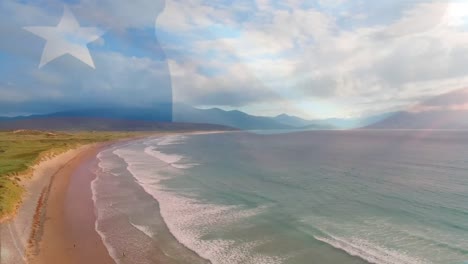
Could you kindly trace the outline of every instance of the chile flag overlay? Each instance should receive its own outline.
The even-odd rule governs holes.
[[[169,72],[165,56],[156,38],[155,30],[156,20],[164,7],[164,0],[141,1],[137,4],[127,1],[15,1],[7,0],[0,3],[0,33],[2,37],[0,43],[0,111],[5,115],[12,116],[52,112],[85,110],[89,112],[123,112],[127,109],[151,109],[150,119],[160,121],[172,121],[172,92]],[[130,15],[134,8],[138,8],[138,16]]]

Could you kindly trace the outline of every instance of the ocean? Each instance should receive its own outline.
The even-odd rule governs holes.
[[[239,263],[272,264],[282,263],[291,264],[464,264],[468,263],[468,133],[464,131],[317,131],[267,135],[244,132],[201,134],[170,135],[143,139],[115,146],[100,153],[97,158],[96,177],[92,184],[93,197],[98,217],[96,227],[111,255],[117,263],[191,263],[235,264]]]

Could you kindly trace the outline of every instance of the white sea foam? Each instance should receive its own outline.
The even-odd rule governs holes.
[[[385,219],[378,217],[360,219],[360,221],[339,221],[333,220],[327,217],[311,216],[303,218],[303,222],[312,226],[316,230],[320,231],[320,235],[313,234],[314,238],[335,248],[345,251],[350,255],[355,256],[375,264],[427,264],[432,263],[417,253],[418,249],[412,252],[405,251],[396,245],[412,244],[415,241],[410,241],[408,237],[397,228],[392,223]],[[381,243],[386,242],[386,244]]]
[[[117,162],[113,161],[110,159],[105,159],[106,152],[110,150],[106,150],[104,151],[100,151],[102,152],[98,153],[97,158],[99,162],[98,163],[98,167],[104,172],[110,172],[110,170],[118,168],[119,164]]]
[[[181,155],[171,154],[167,154],[162,152],[155,149],[155,147],[149,146],[144,149],[144,152],[149,155],[162,161],[168,164],[173,164],[180,161],[183,158],[185,158]]]
[[[327,237],[319,236],[313,236],[318,240],[328,244],[336,248],[344,251],[353,256],[359,257],[371,263],[378,264],[428,264],[431,263],[421,259],[408,256],[407,254],[393,250],[388,249],[384,247],[376,245],[364,240],[357,238],[343,238],[334,236],[327,234]]]
[[[201,165],[197,163],[193,163],[181,164],[175,163],[171,165],[174,167],[180,169],[188,169],[192,168],[196,166],[197,166]]]
[[[172,136],[168,136],[157,139],[157,145],[161,146],[170,145],[180,144],[184,142],[184,139],[187,137],[180,135],[174,135]]]
[[[452,195],[454,188],[441,184],[436,186],[440,192],[431,189],[424,178],[415,177],[414,181],[406,182],[396,178],[398,185],[392,182],[393,173],[402,177],[417,171],[406,171],[415,168],[400,167],[398,160],[390,160],[367,167],[368,162],[341,162],[341,150],[334,155],[332,145],[329,153],[334,159],[324,160],[325,164],[317,163],[304,164],[305,168],[318,168],[316,177],[304,178],[296,174],[280,175],[270,174],[271,179],[289,183],[286,189],[279,185],[265,190],[258,188],[258,194],[279,201],[278,205],[286,207],[288,202],[304,199],[304,203],[297,204],[297,208],[287,207],[293,220],[305,218],[304,223],[293,227],[304,230],[304,236],[312,235],[318,240],[349,254],[376,264],[391,264],[462,263],[466,258],[466,248],[467,242],[463,214],[466,210],[464,193],[457,189]],[[284,241],[279,241],[277,236],[272,236],[272,240],[253,243],[248,240],[263,234],[266,229],[256,229],[255,234],[243,236],[247,241],[240,241],[229,236],[236,227],[246,223],[254,227],[264,221],[268,224],[277,224],[274,210],[269,211],[273,216],[270,223],[268,218],[259,215],[253,222],[248,218],[262,213],[262,208],[246,210],[244,206],[229,206],[213,204],[190,192],[199,187],[211,194],[223,183],[234,182],[229,187],[229,199],[244,198],[243,194],[255,189],[256,184],[269,184],[262,181],[264,174],[257,178],[254,172],[248,180],[228,178],[226,182],[210,173],[219,168],[207,168],[206,178],[189,178],[192,189],[169,189],[184,183],[184,178],[169,181],[174,177],[190,177],[189,173],[182,171],[198,165],[191,157],[169,154],[182,147],[168,145],[181,144],[185,138],[172,137],[140,142],[129,147],[121,147],[116,153],[126,161],[129,171],[146,192],[159,201],[162,215],[170,230],[179,241],[214,263],[289,263],[285,259],[263,256],[257,253],[259,249],[271,251],[290,238],[286,232]],[[447,176],[456,175],[449,182],[463,188],[464,174],[447,170]],[[243,156],[231,161],[233,166],[243,166]],[[423,183],[416,196],[412,191],[413,183]],[[440,178],[439,170],[431,175],[427,169],[431,180]],[[208,159],[214,154],[208,151],[199,158]],[[374,175],[379,175],[379,185],[374,180]],[[296,183],[303,184],[301,188],[294,190]],[[343,176],[349,170],[351,165],[354,172]],[[273,164],[276,159],[272,157],[268,165]],[[241,188],[242,193],[235,193],[237,187]],[[302,259],[303,250],[296,254]],[[336,257],[349,258],[338,253]],[[335,251],[330,249],[331,259]],[[249,184],[248,188],[242,188],[244,184]],[[246,174],[250,167],[245,165]],[[209,182],[204,182],[209,179],[216,179]],[[278,187],[278,196],[274,193]],[[311,219],[308,214],[314,214]],[[311,247],[317,246],[312,242]]]
[[[224,228],[229,225],[258,214],[264,211],[264,207],[250,209],[242,208],[238,206],[209,204],[193,197],[188,197],[175,193],[161,184],[161,179],[166,179],[171,176],[162,175],[156,171],[150,157],[141,152],[125,149],[115,150],[114,153],[123,159],[128,165],[127,169],[134,177],[144,190],[159,202],[161,214],[171,233],[176,237],[178,241],[196,252],[202,257],[208,259],[215,264],[231,264],[246,263],[275,264],[284,262],[278,257],[272,257],[254,253],[253,248],[259,245],[261,241],[254,243],[243,243],[236,241],[225,239],[216,239],[206,240],[202,238],[214,230]],[[149,230],[142,227],[133,225],[139,230],[151,236],[148,232]],[[175,162],[175,157],[168,158],[164,157],[165,162]],[[145,153],[148,154],[150,146],[145,149]],[[162,157],[158,153],[158,159]]]
[[[96,175],[96,177],[91,183],[92,199],[97,212],[97,214],[95,224],[95,230],[99,235],[102,239],[103,243],[112,259],[118,264],[122,263],[121,262],[114,247],[111,244],[108,238],[105,234],[105,233],[101,231],[99,227],[99,223],[102,218],[102,214],[103,208],[98,208],[97,201],[97,184],[98,186],[100,180],[99,177],[99,173],[103,173],[104,171],[99,172],[99,170]],[[105,157],[104,159],[104,153],[103,155],[101,151],[97,156],[99,160],[100,160],[99,165],[101,168],[101,163],[106,161]]]
[[[453,260],[464,259],[463,248],[467,240],[461,236],[447,234],[447,231],[440,230],[436,227],[430,227],[418,224],[402,223],[395,224],[393,221],[380,217],[362,218],[358,221],[339,221],[324,217],[319,217],[309,216],[303,219],[303,222],[312,226],[315,230],[319,229],[322,235],[317,235],[313,232],[315,238],[336,248],[343,250],[351,255],[359,257],[372,263],[381,264],[415,264],[438,263],[453,263]],[[444,254],[435,254],[444,244],[449,248],[454,250],[444,252]]]
[[[122,263],[120,260],[116,251],[112,246],[109,241],[109,240],[105,234],[99,230],[98,225],[98,221],[96,221],[95,224],[95,229],[97,233],[98,233],[102,240],[104,245],[106,248],[109,254],[114,261],[114,262],[118,264]]]
[[[201,256],[212,261],[214,263],[224,263],[228,264],[235,263],[282,263],[276,258],[268,257],[252,253],[253,244],[238,244],[234,241],[230,240],[203,240],[202,237],[210,233],[214,229],[227,226],[241,220],[255,215],[261,212],[264,208],[259,208],[244,210],[235,206],[225,206],[202,203],[197,199],[180,196],[159,187],[151,186],[143,186],[144,189],[159,201],[162,215],[170,231],[180,242],[196,252]]]
[[[158,150],[156,146],[150,144],[150,143],[157,144],[158,146],[178,144],[182,143],[183,137],[179,136],[172,136],[156,140],[152,140],[144,143],[148,146],[144,150],[145,153],[159,160],[164,162],[173,167],[179,169],[189,169],[199,165],[200,164],[194,163],[183,163],[182,161],[187,158],[182,155],[172,154],[168,154]]]
[[[149,226],[139,225],[135,224],[131,222],[130,223],[131,225],[143,233],[147,236],[151,238],[154,236],[154,233]]]

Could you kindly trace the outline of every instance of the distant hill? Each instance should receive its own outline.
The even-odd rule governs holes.
[[[385,119],[395,114],[394,112],[386,113],[375,115],[359,118],[333,118],[318,120],[312,120],[311,122],[318,125],[327,126],[338,129],[353,129],[360,128],[368,126]]]
[[[278,122],[298,129],[309,130],[321,130],[338,129],[339,127],[334,126],[326,122],[321,122],[321,120],[308,120],[294,116],[289,115],[285,114],[281,114],[273,118],[272,119]]]
[[[282,114],[272,118],[274,120],[279,123],[292,127],[305,127],[311,125],[311,122],[312,121],[301,118],[298,117],[285,114]]]
[[[383,114],[375,115],[367,117],[359,118],[338,118],[322,119],[308,120],[297,117],[284,114],[278,115],[273,119],[284,124],[298,128],[309,130],[312,129],[346,129],[361,128],[382,120],[394,114],[395,113],[385,113]]]
[[[233,128],[220,125],[206,124],[178,123],[134,120],[78,117],[39,117],[29,118],[23,117],[19,119],[0,120],[0,130],[25,130],[70,131],[90,130],[101,131],[185,131],[199,130],[204,131],[229,130],[233,130]]]
[[[262,130],[297,129],[312,130],[335,129],[343,129],[356,128],[368,125],[377,120],[382,119],[390,114],[375,116],[367,118],[345,119],[335,119],[313,120],[309,120],[286,114],[282,114],[274,117],[258,116],[253,116],[237,110],[231,111],[226,111],[218,108],[206,109],[200,109],[185,105],[177,105],[174,109],[174,120],[178,122],[210,123],[227,125],[241,129],[254,130]]]
[[[283,114],[273,117],[251,115],[237,110],[228,111],[217,108],[207,109],[201,109],[186,105],[180,104],[174,105],[173,117],[173,121],[179,123],[204,124],[214,124],[223,127],[229,127],[246,130],[295,130],[299,129],[308,130],[339,129],[346,129],[363,127],[378,121],[379,121],[390,114],[386,114],[364,118],[346,119],[338,119],[308,120],[291,115]],[[71,130],[74,126],[99,128],[99,124],[95,120],[103,120],[102,129],[108,127],[129,130],[130,124],[147,129],[158,126],[153,123],[168,123],[166,114],[159,114],[156,109],[136,108],[121,108],[117,109],[101,108],[90,109],[65,111],[47,114],[15,117],[11,118],[4,118],[0,117],[0,123],[4,123],[3,126],[25,126],[30,129],[34,129],[27,124],[37,126],[41,125],[35,120],[43,120],[45,123],[52,122],[51,125],[66,127]],[[80,123],[70,123],[69,120],[80,120]],[[58,120],[63,123],[61,125],[57,124]]]
[[[200,109],[185,105],[177,105],[174,109],[173,117],[175,122],[207,123],[224,125],[241,129],[250,130],[277,129],[294,129],[295,127],[279,122],[270,117],[255,116],[247,114],[243,112],[235,110],[231,111],[226,111],[218,108],[206,109]]]
[[[167,113],[161,113],[157,108],[153,109],[145,108],[127,108],[123,107],[121,108],[102,108],[84,109],[65,111],[57,112],[48,114],[25,116],[27,117],[17,117],[13,119],[20,119],[49,118],[71,118],[75,117],[84,118],[97,118],[110,119],[133,120],[143,121],[164,122],[170,122],[173,120],[169,118]]]
[[[383,121],[367,127],[371,129],[468,129],[468,111],[440,111],[416,113],[408,112],[405,111]]]
[[[368,126],[365,128],[376,129],[468,129],[468,89],[462,89],[433,98],[410,108],[405,111],[397,113],[392,116],[374,124]]]

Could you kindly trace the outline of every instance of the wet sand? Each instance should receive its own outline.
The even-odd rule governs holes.
[[[79,153],[52,176],[49,186],[41,194],[34,217],[32,230],[28,243],[27,258],[29,263],[35,263],[39,264],[46,263],[114,263],[98,234],[95,230],[95,214],[90,185],[95,176],[90,170],[89,163],[93,161],[98,152],[110,143],[93,146]]]
[[[96,166],[96,154],[114,144],[120,144],[128,140],[121,141],[102,143],[80,147],[41,163],[34,168],[34,176],[24,184],[27,191],[17,215],[13,219],[0,224],[0,263],[31,263],[35,264],[50,263],[75,263],[100,264],[115,263],[95,228],[96,220],[96,212],[92,198],[91,183],[96,176],[93,170]],[[155,255],[152,259],[154,263],[166,262],[167,256],[159,248],[161,240],[156,245],[152,244],[151,252]],[[176,248],[188,250],[183,246],[177,243]],[[125,259],[129,260],[132,258],[123,253]],[[167,228],[161,218],[161,222],[165,231]],[[168,133],[162,133],[154,135],[163,135]],[[172,237],[168,230],[168,236]],[[200,132],[189,132],[191,134]]]

